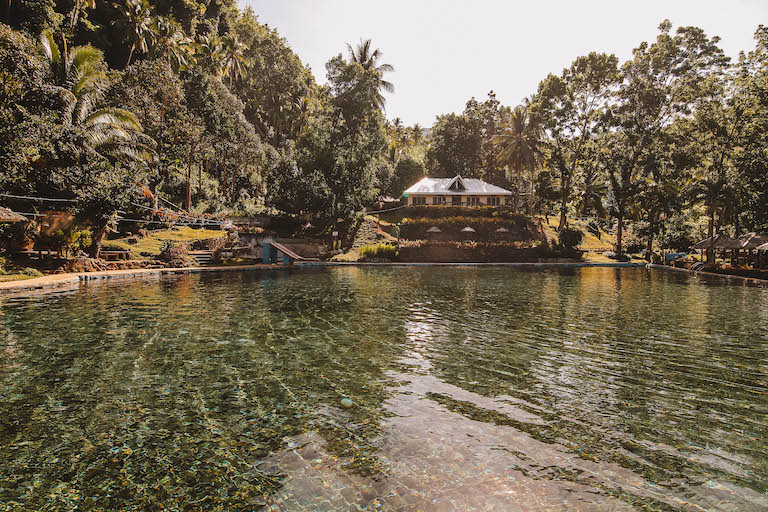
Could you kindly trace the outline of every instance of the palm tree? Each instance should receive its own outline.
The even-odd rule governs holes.
[[[155,20],[148,0],[124,0],[123,4],[117,4],[121,17],[113,23],[125,30],[127,41],[129,45],[129,51],[124,66],[125,68],[130,64],[134,51],[137,49],[143,53],[147,52],[150,44],[155,34]]]
[[[723,210],[733,199],[732,187],[725,172],[720,172],[710,169],[700,169],[694,173],[694,177],[688,187],[687,196],[691,199],[692,203],[704,203],[708,218],[708,224],[707,235],[710,239],[714,237],[715,225],[715,215],[718,209]],[[712,250],[707,249],[706,253],[708,262],[712,261],[714,257]]]
[[[411,128],[411,139],[414,145],[419,146],[424,140],[424,131],[420,124],[416,123]]]
[[[500,146],[500,151],[497,157],[499,162],[508,166],[514,170],[518,177],[522,176],[524,170],[528,170],[530,174],[530,189],[529,206],[533,211],[534,203],[535,173],[542,156],[542,143],[543,131],[536,118],[532,116],[525,106],[517,106],[503,122],[501,132],[493,137],[492,142]]]
[[[194,64],[195,60],[193,49],[194,49],[194,41],[185,34],[180,24],[173,17],[164,17],[160,16],[155,19],[153,30],[155,35],[152,54],[155,56],[164,59],[168,62],[175,71],[188,68]]]
[[[145,159],[149,158],[154,141],[141,134],[141,125],[133,113],[123,109],[100,105],[108,84],[106,69],[101,51],[89,46],[75,47],[70,51],[64,42],[59,47],[49,29],[41,33],[40,42],[49,66],[53,95],[60,100],[64,127],[79,144],[84,154],[99,158],[114,157],[122,155],[135,159]]]
[[[246,66],[246,61],[244,55],[245,46],[239,40],[235,34],[229,34],[223,37],[223,71],[229,76],[230,88],[234,80],[242,77]]]
[[[221,45],[219,37],[212,32],[211,34],[202,35],[198,39],[196,59],[198,63],[205,69],[217,76],[221,76],[226,72],[225,61],[225,55]]]
[[[382,90],[388,93],[394,93],[394,85],[390,82],[383,79],[384,73],[393,72],[395,68],[389,64],[378,64],[379,61],[382,56],[382,52],[378,49],[372,49],[372,42],[371,39],[361,40],[355,49],[350,44],[346,44],[351,62],[359,64],[364,70],[372,70],[377,73],[379,78],[377,86],[377,96],[376,100],[379,107],[383,107],[385,102],[384,98],[380,91]]]
[[[74,30],[76,24],[80,13],[84,8],[94,9],[96,5],[95,0],[75,0],[75,4],[70,18],[70,30]]]

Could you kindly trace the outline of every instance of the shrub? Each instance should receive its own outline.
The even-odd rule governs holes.
[[[612,251],[608,251],[603,253],[603,255],[610,259],[611,259],[624,262],[629,261],[629,257],[625,254],[618,255],[614,252]]]
[[[502,227],[509,231],[504,238],[539,239],[537,230],[525,216],[508,217],[498,216],[485,217],[453,216],[454,217],[433,218],[425,217],[404,219],[400,227],[400,237],[411,240],[428,238],[426,231],[433,226],[437,226],[446,237],[455,238],[462,236],[461,231],[464,227],[471,226],[476,232],[473,237],[484,240],[498,238],[496,230]]]
[[[170,261],[185,257],[188,253],[188,249],[187,245],[183,244],[178,246],[174,246],[170,240],[165,240],[163,243],[163,247],[161,252],[157,259],[164,261]]]
[[[563,228],[559,233],[558,237],[558,241],[561,246],[566,249],[573,249],[579,245],[583,241],[584,233],[580,230],[573,228]]]
[[[393,245],[382,243],[373,245],[369,244],[359,248],[359,256],[361,261],[384,260],[392,261],[398,257],[398,247]]]
[[[24,268],[21,272],[22,274],[27,276],[38,277],[43,276],[42,272],[38,270],[33,268],[27,267],[28,268]]]

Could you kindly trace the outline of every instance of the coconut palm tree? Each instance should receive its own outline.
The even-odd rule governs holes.
[[[153,30],[155,35],[152,51],[153,56],[166,60],[176,72],[177,70],[190,68],[195,62],[194,49],[194,41],[185,34],[180,24],[173,17],[164,17],[160,16],[155,19]]]
[[[235,79],[241,78],[245,72],[246,62],[244,55],[245,46],[239,40],[235,34],[229,34],[223,37],[223,46],[222,50],[223,58],[223,70],[229,77],[230,88]]]
[[[75,0],[75,4],[72,11],[70,18],[70,31],[74,29],[81,11],[86,8],[94,9],[96,6],[95,0]]]
[[[113,23],[125,31],[126,39],[129,46],[129,51],[124,66],[127,67],[130,63],[135,50],[145,53],[149,51],[149,46],[155,35],[155,20],[153,15],[151,6],[147,0],[124,0],[123,4],[116,4],[121,16]]]
[[[41,34],[40,43],[50,69],[50,94],[58,99],[65,131],[71,134],[85,156],[103,158],[123,155],[133,159],[148,159],[151,154],[151,147],[155,142],[141,134],[141,126],[134,114],[124,109],[101,105],[108,82],[102,52],[90,46],[79,46],[69,50],[64,42],[57,44],[51,31],[47,30]]]
[[[416,123],[411,128],[411,139],[413,144],[417,146],[424,142],[424,130],[420,124]]]
[[[226,72],[225,61],[225,54],[219,38],[215,33],[203,35],[198,38],[196,57],[198,64],[212,73],[217,76],[221,76]]]
[[[532,211],[534,205],[535,173],[542,156],[542,143],[543,131],[536,118],[532,116],[526,106],[517,106],[503,122],[501,132],[493,137],[492,142],[501,148],[497,156],[499,162],[510,167],[520,177],[526,169],[530,172],[529,179],[530,190],[529,205]]]
[[[693,204],[700,203],[705,204],[708,221],[707,235],[710,239],[714,236],[715,228],[715,216],[718,210],[724,210],[729,203],[733,201],[734,196],[731,184],[725,172],[708,169],[699,169],[694,174],[693,178],[688,185],[686,194]],[[707,261],[710,262],[714,259],[714,254],[711,250],[707,250]]]
[[[389,64],[378,64],[382,56],[382,52],[378,49],[372,49],[372,42],[370,38],[366,40],[361,40],[355,49],[349,44],[347,44],[348,53],[351,61],[360,65],[366,70],[372,70],[378,73],[379,78],[377,86],[379,92],[377,94],[377,102],[381,108],[384,106],[385,101],[380,91],[390,93],[394,93],[394,85],[390,82],[383,79],[384,73],[393,72],[395,68]]]

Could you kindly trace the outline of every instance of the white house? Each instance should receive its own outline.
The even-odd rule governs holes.
[[[453,178],[424,178],[402,193],[407,205],[451,205],[476,206],[490,206],[511,205],[513,201],[513,192],[474,178],[463,178],[457,175]]]

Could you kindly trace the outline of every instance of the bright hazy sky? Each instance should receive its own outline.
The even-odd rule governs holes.
[[[482,99],[493,89],[502,103],[513,106],[536,91],[538,83],[550,72],[558,74],[577,57],[593,51],[615,53],[622,62],[630,57],[632,49],[641,42],[655,39],[659,22],[668,17],[674,26],[691,25],[703,28],[707,34],[721,36],[721,46],[728,55],[736,57],[739,51],[754,49],[753,35],[759,23],[768,24],[768,0],[563,0],[557,1],[463,0],[240,0],[241,5],[251,5],[261,21],[277,29],[322,84],[326,81],[324,63],[345,49],[345,43],[356,43],[362,38],[372,38],[374,46],[383,52],[383,61],[396,67],[386,78],[396,86],[395,93],[387,96],[386,112],[389,118],[399,117],[407,124],[419,123],[426,127],[434,123],[436,115],[461,111],[472,96]]]

